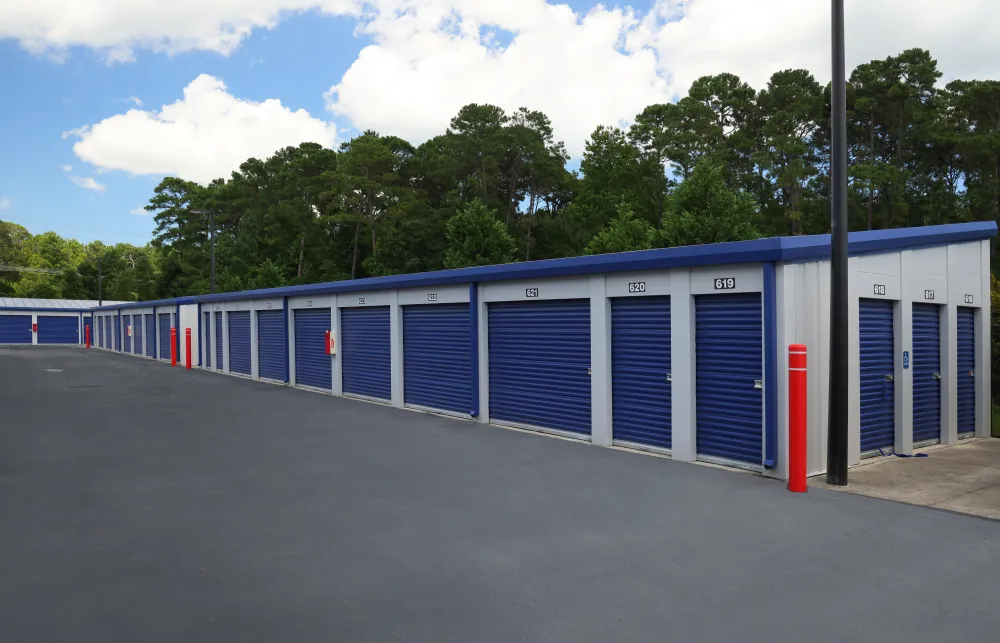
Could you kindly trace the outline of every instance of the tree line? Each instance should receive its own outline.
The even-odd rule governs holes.
[[[0,292],[30,296],[96,296],[96,256],[102,256],[106,298],[145,299],[205,293],[209,288],[209,211],[215,211],[219,292],[510,262],[774,236],[829,232],[830,87],[820,85],[807,70],[778,70],[760,92],[730,73],[699,78],[680,101],[647,106],[628,127],[600,126],[588,138],[578,171],[568,169],[569,156],[545,114],[525,108],[509,113],[493,105],[471,104],[461,109],[444,132],[418,146],[394,136],[367,131],[333,150],[311,143],[282,149],[266,160],[250,158],[234,173],[204,186],[169,176],[158,185],[145,209],[155,216],[156,231],[147,247],[82,245],[50,234],[33,237],[10,223],[0,229],[0,263],[33,262],[67,269],[62,277],[0,274]],[[1000,218],[1000,81],[956,81],[938,87],[941,74],[929,51],[916,49],[856,67],[848,82],[850,179],[849,222],[851,231],[995,219]]]

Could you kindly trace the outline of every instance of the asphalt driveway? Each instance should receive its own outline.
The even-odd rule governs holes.
[[[1000,523],[818,488],[800,496],[759,477],[178,368],[90,349],[0,349],[0,640],[15,642],[404,642],[408,643],[730,641],[996,641],[1000,627]]]

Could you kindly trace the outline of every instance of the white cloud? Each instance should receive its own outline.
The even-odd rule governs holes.
[[[137,106],[142,107],[143,103],[141,99],[135,96],[130,96],[127,100],[127,101],[132,103]]]
[[[99,192],[103,192],[106,190],[106,186],[97,182],[96,180],[90,177],[85,177],[71,176],[70,179],[73,183],[82,188]]]
[[[147,216],[151,214],[142,207],[138,207],[130,210],[129,213],[133,215],[140,216]]]
[[[6,210],[10,208],[12,204],[11,200],[7,197],[0,197],[0,210]]]
[[[64,164],[66,165],[60,165],[60,169],[65,172],[71,172],[73,168],[72,169],[72,165],[68,164]]]
[[[136,175],[174,175],[204,184],[214,179],[226,177],[249,157],[264,158],[283,147],[310,141],[332,147],[337,139],[333,124],[312,117],[304,110],[293,111],[274,99],[257,102],[242,100],[229,94],[224,83],[215,77],[202,74],[184,88],[184,98],[155,111],[130,109],[127,113],[113,116],[91,126],[79,128],[64,135],[79,138],[72,148],[79,158],[103,170],[121,170]]]

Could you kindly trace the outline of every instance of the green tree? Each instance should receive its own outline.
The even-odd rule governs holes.
[[[683,246],[753,239],[761,236],[753,221],[755,214],[755,205],[751,197],[726,185],[724,168],[706,161],[696,165],[689,178],[678,186],[671,197],[661,236],[665,246]]]
[[[514,261],[516,250],[516,241],[508,232],[505,225],[480,200],[475,200],[448,220],[446,228],[447,247],[444,259],[444,268],[456,268],[502,264]]]
[[[657,236],[657,230],[646,221],[636,218],[630,204],[626,201],[621,201],[618,206],[617,215],[609,222],[607,226],[596,235],[586,247],[585,254],[592,255],[650,249],[654,247]]]

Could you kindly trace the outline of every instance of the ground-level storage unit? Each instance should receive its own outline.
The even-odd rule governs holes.
[[[957,433],[962,436],[974,433],[976,426],[976,356],[975,309],[966,307],[958,307],[957,313]]]
[[[215,335],[214,339],[215,351],[215,370],[220,372],[224,370],[224,354],[223,331],[223,313],[218,311],[214,313],[214,331]]]
[[[259,378],[279,382],[285,382],[287,378],[287,364],[288,348],[286,343],[285,310],[257,310],[257,340],[258,372]]]
[[[157,312],[158,324],[157,328],[158,340],[158,359],[168,361],[171,359],[171,344],[170,339],[172,324],[172,313]]]
[[[388,401],[391,397],[391,361],[390,306],[341,308],[341,339],[339,352],[342,363],[343,390],[344,394]]]
[[[913,382],[913,442],[926,444],[940,441],[941,425],[941,398],[942,388],[940,327],[940,307],[936,305],[913,303],[912,308],[912,327],[913,347],[912,360]]]
[[[79,344],[79,316],[74,316],[37,315],[37,343],[42,344]]]
[[[470,308],[468,303],[403,305],[403,364],[404,404],[412,406],[469,415],[471,408],[471,393],[473,386],[471,371]]]
[[[586,300],[551,300],[547,301],[491,302],[488,306],[489,410],[491,420],[587,436],[591,432],[590,331],[590,302]]]
[[[133,342],[133,353],[137,355],[143,355],[145,348],[143,340],[143,332],[144,322],[142,314],[134,314],[132,322]]]
[[[131,314],[122,316],[123,322],[123,336],[124,348],[123,352],[128,353],[132,353],[132,344],[133,340],[132,335],[132,320],[133,318]]]
[[[331,329],[331,308],[305,308],[293,310],[295,381],[296,386],[319,389],[327,391],[332,390],[333,367],[332,358],[327,349],[328,334]]]
[[[121,315],[116,315],[113,319],[114,331],[113,344],[115,352],[121,352],[122,335],[121,320]]]
[[[157,355],[156,333],[155,314],[149,313],[144,315],[145,337],[145,345],[146,349],[145,354],[146,357],[155,359]]]
[[[894,303],[890,301],[864,299],[859,303],[860,315],[859,333],[860,351],[860,412],[861,417],[860,432],[860,448],[862,453],[869,453],[877,450],[892,449],[895,438],[895,406]]]
[[[671,446],[671,397],[672,385],[671,362],[671,309],[669,296],[617,298],[611,301],[612,419],[613,437],[615,441],[669,450]]]
[[[20,314],[0,314],[0,344],[32,344],[32,316]]]
[[[202,360],[202,365],[204,369],[212,369],[211,338],[211,312],[206,311],[202,313],[203,317],[202,325],[203,329]]]
[[[226,313],[227,319],[229,366],[229,373],[248,376],[252,374],[251,320],[249,310],[243,311],[230,311]]]

